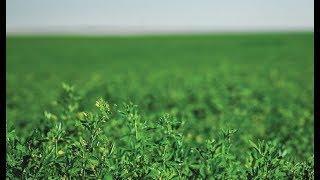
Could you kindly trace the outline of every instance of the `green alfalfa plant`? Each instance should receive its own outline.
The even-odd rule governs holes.
[[[77,105],[78,99],[74,87],[63,83],[62,86],[62,90],[55,106],[44,112],[43,122],[46,125],[39,130],[35,130],[27,139],[25,146],[27,146],[31,156],[29,166],[27,169],[28,174],[25,176],[35,178],[41,178],[59,175],[65,175],[68,168],[67,165],[68,163],[66,158],[62,157],[65,151],[66,146],[72,141],[72,137],[71,132],[76,132],[74,126],[72,126],[74,118],[75,111],[77,110]]]
[[[305,161],[300,162],[295,160],[291,158],[290,157],[291,161],[286,162],[284,166],[282,167],[284,168],[286,173],[286,177],[287,177],[291,179],[314,179],[314,156],[312,155],[308,157],[307,157]]]
[[[62,94],[58,100],[58,102],[66,103],[62,106],[57,106],[54,113],[45,110],[44,119],[48,122],[47,131],[40,131],[36,130],[23,142],[16,136],[13,130],[9,135],[7,141],[7,148],[10,153],[7,153],[8,159],[7,165],[11,171],[7,172],[8,177],[34,178],[38,179],[48,177],[62,177],[66,178],[75,177],[82,178],[97,177],[101,178],[108,174],[110,161],[110,157],[114,149],[114,144],[110,142],[104,132],[104,127],[109,119],[110,111],[109,104],[100,98],[96,102],[97,111],[89,112],[78,112],[78,108],[73,108],[78,101],[75,97],[73,88],[64,84]]]
[[[25,147],[22,143],[21,141],[16,134],[15,130],[12,130],[7,133],[6,142],[6,169],[7,169],[6,173],[6,177],[10,179],[14,179],[16,177],[22,177],[23,175],[24,166],[26,166],[28,158],[27,151]]]
[[[281,179],[286,177],[286,169],[284,169],[285,165],[288,163],[285,159],[286,154],[287,154],[286,150],[282,148],[278,145],[276,141],[270,141],[266,142],[264,141],[260,141],[256,144],[251,141],[248,142],[251,144],[251,149],[247,157],[247,161],[245,165],[248,179]]]
[[[228,179],[239,178],[243,177],[243,173],[241,168],[236,168],[240,166],[240,162],[237,161],[235,156],[231,153],[230,149],[232,145],[231,138],[235,134],[237,130],[233,129],[228,130],[221,130],[221,132],[218,139],[214,139],[214,138],[206,140],[204,145],[200,148],[194,148],[198,154],[200,158],[197,163],[190,166],[194,173],[200,178],[205,179],[214,177],[218,179]]]
[[[142,178],[146,176],[149,172],[149,167],[151,162],[150,155],[151,151],[150,150],[150,135],[148,135],[148,127],[139,113],[136,105],[130,104],[123,104],[123,106],[118,109],[119,119],[123,125],[122,137],[120,139],[121,142],[118,147],[117,152],[117,158],[115,158],[115,167],[117,167],[117,171],[113,171],[113,174],[118,177],[127,178]]]
[[[82,112],[78,113],[78,117],[76,125],[80,132],[79,136],[73,138],[73,142],[69,146],[69,151],[74,155],[78,155],[77,160],[73,163],[77,166],[69,171],[74,175],[79,174],[79,177],[83,178],[88,177],[103,177],[107,173],[110,166],[110,158],[114,150],[114,145],[104,133],[104,128],[109,120],[110,112],[110,107],[108,103],[101,98],[96,101],[96,106],[99,112]]]
[[[181,178],[184,176],[182,170],[185,165],[186,156],[190,150],[186,149],[186,145],[184,142],[182,131],[185,122],[184,121],[173,116],[167,113],[159,118],[154,124],[155,129],[154,134],[154,138],[152,146],[154,150],[155,156],[154,161],[157,163],[153,163],[152,167],[151,172],[154,178]]]
[[[115,167],[117,167],[116,171],[112,171],[115,177],[128,178],[153,178],[157,179],[178,177],[180,173],[179,164],[184,163],[181,161],[185,158],[182,153],[185,149],[182,145],[182,135],[178,130],[182,124],[181,122],[167,114],[160,117],[157,122],[145,120],[139,113],[136,105],[130,104],[124,104],[123,107],[118,110],[125,129],[123,136],[121,139],[122,145],[117,147],[117,157],[115,160]]]
[[[72,177],[83,178],[91,178],[96,177],[101,178],[108,174],[112,154],[114,149],[114,145],[104,133],[104,129],[105,125],[109,119],[110,112],[109,105],[101,98],[96,101],[97,112],[78,112],[76,117],[73,117],[75,121],[75,125],[78,132],[77,134],[68,134],[68,136],[61,137],[64,133],[60,131],[61,127],[61,122],[57,127],[59,128],[53,128],[47,135],[48,138],[52,137],[50,142],[54,142],[55,155],[54,158],[47,161],[55,163],[57,170],[54,170],[54,174],[58,174],[59,176],[68,178]],[[62,127],[66,130],[71,127],[66,124]],[[48,144],[50,148],[51,143]]]

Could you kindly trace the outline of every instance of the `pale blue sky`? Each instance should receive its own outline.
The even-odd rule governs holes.
[[[313,0],[7,0],[6,14],[7,28],[26,27],[73,26],[120,26],[125,27],[130,26],[151,27],[195,27],[225,29],[238,28],[243,29],[266,28],[276,28],[289,29],[293,27],[298,28],[313,28],[314,12],[314,7]]]

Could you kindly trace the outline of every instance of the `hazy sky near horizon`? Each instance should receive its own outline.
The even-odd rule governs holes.
[[[6,0],[6,22],[7,28],[23,27],[74,26],[120,26],[124,27],[128,26],[157,27],[183,27],[224,28],[241,28],[245,29],[256,28],[280,28],[284,29],[293,27],[300,28],[313,28],[314,14],[314,4],[313,0],[55,0]]]

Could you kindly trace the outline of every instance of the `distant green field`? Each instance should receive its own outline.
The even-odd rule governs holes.
[[[271,33],[249,34],[139,36],[106,37],[56,36],[7,36],[6,84],[7,140],[7,178],[78,178],[149,179],[207,179],[211,177],[218,179],[284,179],[288,178],[305,179],[313,179],[313,124],[314,120],[313,51],[313,33]],[[95,101],[100,97],[106,101],[108,105],[102,100]]]

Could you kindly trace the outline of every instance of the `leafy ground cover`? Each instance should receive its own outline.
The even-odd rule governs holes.
[[[6,89],[7,141],[7,179],[20,179],[154,179],[313,179],[314,148],[313,67],[313,33],[274,33],[268,34],[154,36],[111,37],[41,36],[37,37],[17,36],[7,36],[7,85]]]

